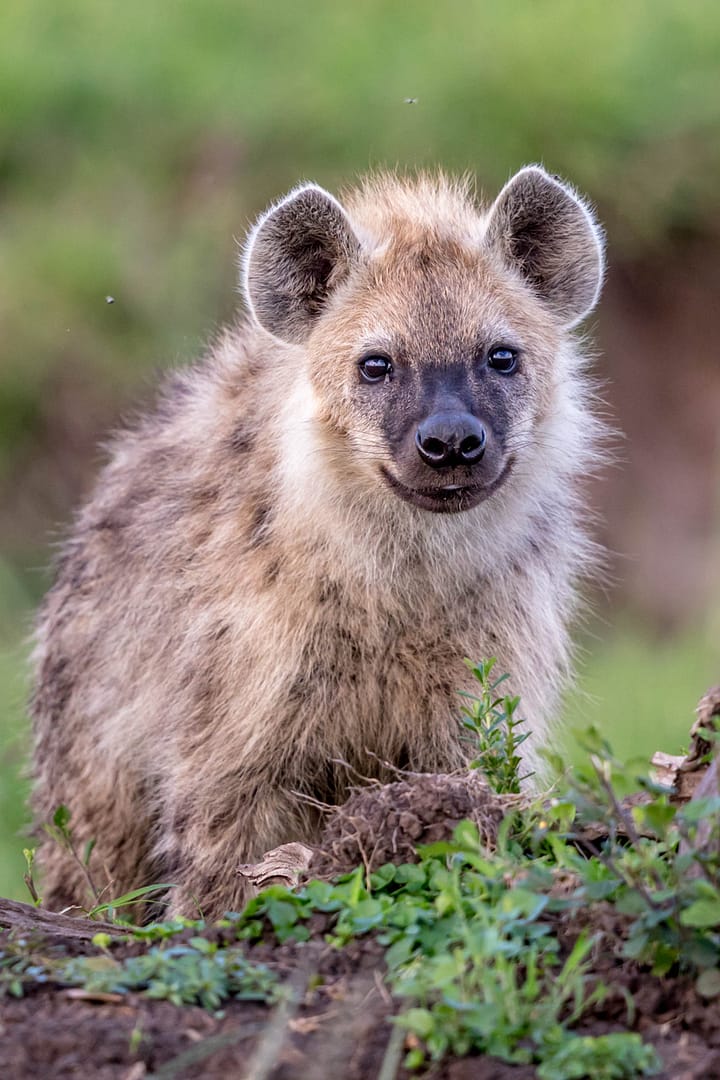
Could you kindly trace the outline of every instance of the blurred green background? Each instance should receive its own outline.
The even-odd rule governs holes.
[[[580,686],[567,705],[571,724],[602,723],[621,754],[682,747],[696,700],[711,681],[720,681],[719,480],[720,338],[720,8],[714,0],[605,0],[516,0],[511,4],[461,2],[263,3],[247,0],[63,0],[23,0],[0,7],[0,848],[0,893],[21,897],[24,797],[26,659],[32,609],[46,586],[49,556],[102,459],[100,436],[148,394],[157,369],[194,357],[217,325],[236,311],[236,245],[255,213],[303,177],[336,189],[369,167],[437,165],[472,172],[489,196],[523,163],[540,160],[592,196],[608,229],[610,271],[605,297],[593,325],[609,411],[624,434],[616,464],[590,492],[598,517],[598,534],[612,551],[609,579],[584,634]]]

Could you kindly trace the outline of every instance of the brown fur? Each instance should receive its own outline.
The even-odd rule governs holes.
[[[489,212],[477,210],[465,186],[439,178],[376,177],[348,197],[344,210],[319,189],[302,189],[262,219],[250,241],[245,282],[254,315],[223,336],[202,364],[169,380],[155,410],[117,438],[91,501],[79,515],[40,615],[36,651],[34,811],[40,823],[65,802],[78,843],[96,838],[91,867],[101,880],[106,867],[114,895],[153,881],[173,881],[172,911],[213,915],[242,904],[242,888],[234,868],[282,842],[312,838],[317,817],[296,791],[330,803],[345,798],[349,777],[339,758],[366,776],[381,772],[377,757],[420,771],[460,767],[466,757],[458,726],[458,690],[469,685],[463,658],[494,656],[512,676],[533,732],[529,764],[546,735],[570,666],[567,626],[576,609],[575,585],[590,557],[576,484],[597,459],[597,431],[581,357],[569,328],[593,305],[602,265],[597,229],[575,194],[537,169],[518,174]],[[403,358],[406,388],[459,356],[472,394],[491,386],[513,469],[500,489],[472,509],[433,514],[401,500],[380,477],[380,468],[420,469],[404,442],[393,458],[384,427],[419,404],[401,382],[380,390],[358,386],[357,359],[364,349],[381,347]],[[514,383],[477,375],[470,359],[479,332],[487,341],[512,333],[522,346],[525,367]],[[48,907],[60,907],[86,899],[81,876],[60,849],[46,841],[40,851]]]

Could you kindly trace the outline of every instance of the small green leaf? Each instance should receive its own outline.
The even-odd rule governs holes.
[[[720,995],[720,969],[715,968],[702,972],[696,981],[695,986],[698,993],[703,997],[710,998]]]
[[[295,925],[298,919],[298,912],[295,904],[286,900],[270,899],[267,905],[267,914],[270,921],[275,929],[286,929]]]
[[[521,888],[513,888],[507,890],[502,897],[499,906],[499,910],[511,916],[518,922],[525,920],[534,921],[547,905],[549,897]]]
[[[473,822],[469,820],[463,820],[456,826],[453,834],[453,838],[456,844],[463,848],[467,848],[473,851],[477,851],[479,847],[479,831],[477,825]]]
[[[415,864],[404,864],[395,868],[395,874],[394,881],[405,884],[410,887],[414,886],[418,887],[424,885],[426,880],[426,872],[424,868]]]
[[[424,1008],[416,1007],[408,1010],[399,1017],[397,1021],[406,1027],[419,1037],[425,1040],[432,1034],[435,1028],[435,1020],[431,1012]]]
[[[161,883],[139,888],[124,894],[110,901],[97,905],[88,912],[88,916],[92,917],[100,913],[135,903],[149,895],[177,887],[174,883]]]
[[[425,1060],[425,1055],[422,1049],[418,1048],[414,1048],[408,1052],[404,1060],[405,1068],[411,1071],[416,1071],[423,1067]]]
[[[684,926],[702,928],[710,928],[720,925],[720,896],[713,899],[700,899],[689,905],[680,915],[680,921]]]
[[[704,820],[711,820],[720,814],[720,797],[716,796],[697,799],[690,800],[682,809],[680,816],[682,820],[690,824],[697,823]]]
[[[398,868],[393,863],[387,863],[379,867],[371,876],[371,881],[373,889],[378,889],[382,888],[394,880]]]
[[[668,804],[664,799],[658,799],[644,806],[636,806],[632,808],[632,815],[639,828],[646,828],[659,836],[663,837],[676,815],[676,809]]]

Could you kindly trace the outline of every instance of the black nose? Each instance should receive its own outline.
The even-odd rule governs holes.
[[[448,411],[435,414],[422,421],[418,427],[415,440],[418,451],[423,461],[430,466],[437,469],[462,465],[470,466],[478,462],[484,454],[487,438],[485,430],[481,423],[469,413]]]

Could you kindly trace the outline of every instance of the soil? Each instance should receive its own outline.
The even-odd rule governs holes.
[[[78,990],[35,984],[22,999],[0,998],[0,1075],[5,1080],[68,1080],[79,1077],[95,1080],[174,1080],[244,1078],[261,1080],[368,1080],[380,1077],[409,1078],[401,1063],[408,1044],[390,1022],[397,1007],[383,983],[383,950],[371,936],[354,940],[339,951],[324,941],[329,916],[317,914],[310,923],[311,940],[300,944],[269,939],[248,947],[249,958],[268,964],[295,989],[294,1001],[273,1008],[234,1000],[216,1014],[194,1006],[179,1007],[133,994],[91,995]],[[602,933],[593,968],[604,982],[619,988],[593,1011],[592,1020],[577,1034],[597,1034],[634,1029],[659,1050],[665,1080],[720,1077],[720,1002],[700,999],[689,978],[657,978],[621,956],[622,917],[609,905],[598,904],[569,916],[557,927],[560,939],[569,949],[583,926]],[[370,867],[414,857],[414,844],[448,838],[458,820],[473,817],[490,847],[507,804],[491,794],[482,782],[468,784],[465,778],[408,776],[390,785],[359,790],[329,821],[312,873],[337,873],[364,861]],[[530,1080],[537,1076],[533,1066],[513,1066],[485,1055],[446,1060],[427,1074],[435,1080]],[[76,954],[94,950],[87,937],[98,925],[49,928],[46,915],[36,932],[45,954]],[[17,918],[24,937],[28,936],[22,920],[34,910],[0,905],[0,926]],[[140,943],[112,945],[117,958],[143,951]],[[210,928],[205,936],[220,941],[233,929]],[[1,939],[20,931],[4,930]]]
[[[417,862],[416,847],[450,839],[456,826],[467,818],[476,823],[485,848],[493,850],[499,826],[512,804],[518,802],[518,796],[497,796],[477,772],[461,775],[404,773],[399,781],[383,785],[377,784],[355,789],[345,804],[333,809],[325,827],[319,846],[310,863],[309,877],[322,878],[348,872],[360,864],[373,872],[385,863]]]
[[[232,1002],[216,1016],[196,1006],[178,1007],[132,994],[107,1001],[72,996],[74,992],[43,987],[19,999],[5,999],[0,1007],[0,1074],[7,1080],[67,1080],[86,1076],[98,1080],[140,1080],[144,1078],[226,1080],[229,1076],[280,1080],[369,1080],[380,1076],[385,1058],[391,1051],[393,1005],[380,981],[381,956],[370,942],[359,942],[344,951],[340,965],[337,952],[324,945],[325,955],[304,947],[299,969],[311,958],[325,974],[323,986],[304,995],[298,1008],[283,1015],[252,1003]],[[689,981],[662,980],[631,970],[614,969],[613,977],[630,991],[636,1006],[635,1029],[658,1050],[664,1065],[663,1080],[691,1080],[720,1076],[720,1006],[701,1003]],[[532,1066],[513,1066],[484,1055],[449,1060],[428,1073],[435,1080],[531,1080],[537,1076]],[[610,999],[579,1034],[600,1034],[627,1029],[625,1000],[619,995]],[[394,1075],[404,1079],[410,1076],[401,1066]]]

